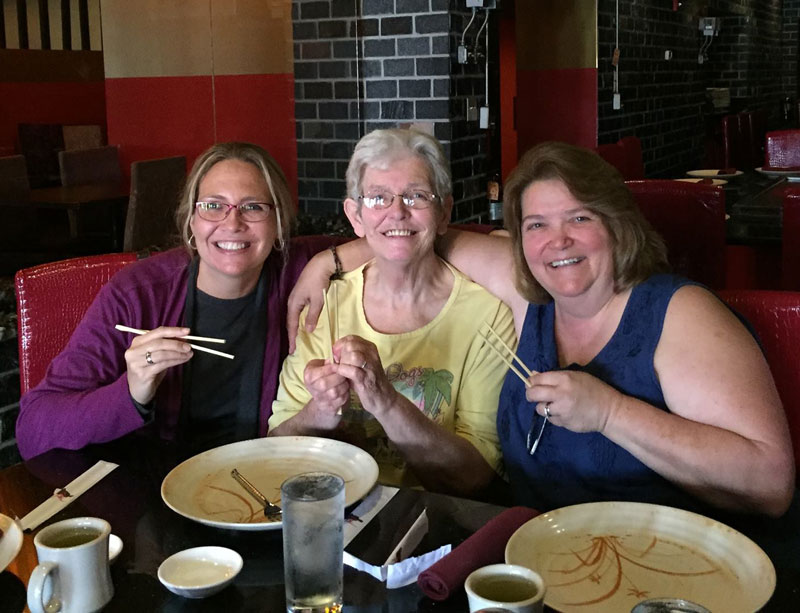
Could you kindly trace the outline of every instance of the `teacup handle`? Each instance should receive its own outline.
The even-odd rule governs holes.
[[[53,611],[59,611],[61,608],[61,603],[58,599],[54,597],[46,604],[42,601],[45,584],[49,576],[52,583],[53,580],[49,573],[57,568],[57,564],[53,562],[45,562],[36,566],[31,575],[28,586],[27,597],[27,603],[31,613],[47,613]],[[55,587],[52,592],[55,594]]]

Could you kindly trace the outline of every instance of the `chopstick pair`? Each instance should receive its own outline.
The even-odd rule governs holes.
[[[478,334],[485,340],[487,344],[509,367],[514,374],[524,383],[526,387],[532,387],[527,378],[536,373],[527,367],[524,363],[506,343],[500,336],[491,326],[487,326],[488,331],[492,334],[495,339],[500,343],[507,353],[503,353],[481,329]],[[514,359],[519,364],[525,375],[514,364]],[[512,356],[509,359],[508,355]]]
[[[234,355],[190,343],[189,346],[196,350],[223,357],[230,359],[234,359]],[[185,335],[186,336],[176,337],[182,340],[191,340],[205,342],[225,344],[223,343],[227,342],[223,339]],[[127,332],[138,335],[147,334],[148,330],[137,329],[119,324],[114,326],[117,331]]]
[[[480,335],[495,352],[509,367],[514,374],[529,388],[531,387],[529,380],[523,374],[513,363],[515,359],[522,369],[529,377],[537,373],[528,368],[520,358],[516,354],[490,326],[487,326],[494,338],[499,341],[502,346],[511,357],[511,359],[499,349],[483,332],[479,330]],[[546,414],[534,440],[533,435],[535,425],[536,411],[534,411],[531,425],[526,438],[526,446],[530,455],[533,456],[537,449],[545,427],[549,419]]]

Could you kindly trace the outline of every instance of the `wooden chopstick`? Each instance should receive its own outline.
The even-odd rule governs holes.
[[[176,337],[181,339],[223,344],[226,343],[226,339],[221,339],[210,337],[204,337],[188,335],[184,335],[186,336]],[[120,331],[127,332],[139,335],[147,333],[148,331],[117,324],[114,328]]]
[[[511,370],[527,387],[531,386],[528,380],[523,374],[513,363],[510,359],[495,346],[492,343],[488,337],[481,331],[479,331],[479,335],[486,341],[486,343],[497,355],[501,359],[508,365]]]
[[[333,333],[333,324],[332,320],[331,315],[330,305],[327,298],[327,289],[323,289],[323,301],[326,314],[328,322],[329,330],[329,338],[328,336],[329,344],[329,354],[332,362],[334,361],[333,354],[333,346],[334,342]]]
[[[188,343],[190,347],[197,350],[229,359],[234,359],[234,355],[215,350],[190,343]],[[114,327],[118,330],[135,334],[140,335],[146,334],[148,331],[123,326],[118,324]],[[183,337],[178,337],[181,339],[190,339],[188,335]],[[194,339],[204,338],[202,337],[191,337]]]
[[[515,353],[513,349],[507,345],[500,335],[490,326],[487,327],[489,331],[502,345],[507,351],[518,363],[521,367],[524,372],[530,377],[533,373]]]

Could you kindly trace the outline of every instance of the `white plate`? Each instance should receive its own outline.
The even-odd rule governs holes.
[[[709,178],[727,179],[736,177],[742,175],[744,171],[737,170],[732,174],[719,174],[720,169],[701,169],[699,170],[693,170],[686,172],[690,177]]]
[[[15,559],[21,548],[23,543],[23,534],[18,524],[12,519],[6,515],[0,514],[0,572],[3,572],[8,565]]]
[[[295,436],[263,438],[233,443],[204,452],[185,461],[173,469],[164,479],[161,489],[162,499],[171,509],[188,518],[210,526],[239,530],[268,530],[280,528],[282,522],[268,520],[264,515],[263,509],[231,476],[231,470],[235,468],[268,498],[274,504],[280,505],[280,485],[288,478],[304,472],[322,471],[340,475],[345,482],[345,504],[350,505],[365,496],[378,480],[378,465],[365,450],[343,442],[324,438]]]
[[[509,540],[505,552],[506,562],[529,567],[543,576],[547,589],[545,604],[559,612],[613,613],[630,610],[637,603],[648,598],[663,597],[684,598],[714,611],[737,612],[753,612],[761,608],[773,593],[776,582],[775,568],[764,552],[747,537],[727,526],[704,516],[673,508],[649,504],[621,502],[600,502],[565,507],[538,516],[520,527]]]
[[[711,178],[709,177],[704,177],[702,178],[697,177],[693,178],[684,178],[676,179],[677,181],[694,183],[698,183],[702,181],[706,178]],[[712,178],[712,185],[717,186],[724,185],[728,183],[728,181],[723,179]]]
[[[230,584],[243,567],[243,560],[240,554],[228,548],[215,546],[206,546],[183,550],[167,558],[158,568],[158,577],[162,584],[175,594],[189,598],[204,598],[220,591]]]
[[[755,170],[760,173],[769,176],[783,177],[784,176],[789,178],[790,180],[794,178],[800,178],[800,170],[797,169],[791,170],[764,169],[763,167],[756,167]]]

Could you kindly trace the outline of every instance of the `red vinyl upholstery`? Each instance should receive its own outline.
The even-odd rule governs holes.
[[[782,210],[781,276],[782,280],[781,287],[785,290],[800,291],[800,189],[787,188],[784,193]]]
[[[643,180],[626,182],[643,214],[666,241],[669,261],[675,272],[716,289],[724,287],[726,274],[725,253],[725,202],[723,190],[719,187],[703,184],[669,180]]]
[[[800,130],[783,130],[779,131],[766,132],[765,157],[765,167],[777,169],[800,169]]]
[[[719,292],[720,297],[750,322],[758,336],[763,348],[785,410],[788,419],[794,451],[796,466],[800,467],[800,292],[791,292],[760,290],[726,290]]]
[[[118,270],[137,259],[136,253],[116,253],[77,258],[48,263],[18,271],[15,276],[18,319],[20,385],[22,394],[39,383],[52,359],[62,350],[99,290]]]

